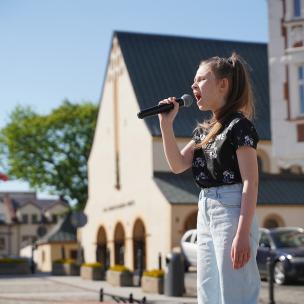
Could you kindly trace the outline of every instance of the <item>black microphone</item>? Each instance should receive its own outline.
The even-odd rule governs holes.
[[[174,104],[172,103],[168,104],[162,104],[152,107],[146,109],[141,111],[137,114],[138,118],[143,119],[143,118],[159,114],[159,113],[168,112],[174,108]],[[184,94],[181,98],[177,98],[176,100],[179,104],[179,106],[180,108],[184,106],[186,107],[190,107],[192,103],[193,99],[189,94]]]

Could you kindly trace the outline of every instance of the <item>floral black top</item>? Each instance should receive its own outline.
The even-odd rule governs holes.
[[[241,112],[233,112],[228,118],[224,124],[222,129],[215,139],[208,142],[206,148],[202,149],[196,149],[194,152],[192,167],[193,176],[197,185],[202,188],[206,188],[237,183],[243,183],[239,169],[236,151],[240,146],[249,146],[256,149],[259,137],[255,128],[251,121],[246,118]],[[201,129],[195,129],[193,139],[197,144],[206,137],[207,132]]]

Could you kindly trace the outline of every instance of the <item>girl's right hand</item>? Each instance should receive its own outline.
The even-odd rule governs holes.
[[[161,125],[166,125],[173,124],[173,122],[177,114],[179,109],[179,105],[175,97],[169,97],[169,98],[162,100],[157,104],[168,104],[173,103],[174,107],[173,109],[168,112],[166,112],[158,114],[159,120]]]

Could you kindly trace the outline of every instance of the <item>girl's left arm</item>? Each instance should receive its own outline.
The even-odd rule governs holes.
[[[256,208],[258,192],[258,184],[259,178],[257,158],[256,150],[254,148],[250,147],[243,146],[237,150],[237,154],[238,162],[243,184],[243,188],[241,210],[238,228],[237,233],[242,234],[249,235],[251,227],[252,220]]]
[[[233,266],[235,269],[243,267],[250,259],[250,234],[251,226],[257,203],[258,189],[258,182],[259,176],[256,150],[253,147],[243,146],[236,150],[238,162],[243,184],[242,201],[240,214],[237,231],[232,244],[231,255]]]

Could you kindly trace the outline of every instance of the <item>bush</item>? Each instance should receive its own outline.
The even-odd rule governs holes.
[[[72,259],[56,259],[58,260],[54,260],[53,263],[58,264],[76,264],[76,261]]]
[[[94,263],[85,263],[80,266],[95,268],[99,268],[103,266],[102,265],[100,262],[96,262]]]
[[[160,278],[164,277],[164,271],[162,270],[156,269],[154,269],[150,271],[145,271],[143,272],[143,276],[153,277]]]
[[[130,269],[123,265],[116,265],[112,266],[108,269],[110,270],[120,272],[131,272]]]
[[[6,264],[13,263],[21,264],[24,263],[28,263],[27,259],[17,258],[0,258],[0,263]]]

